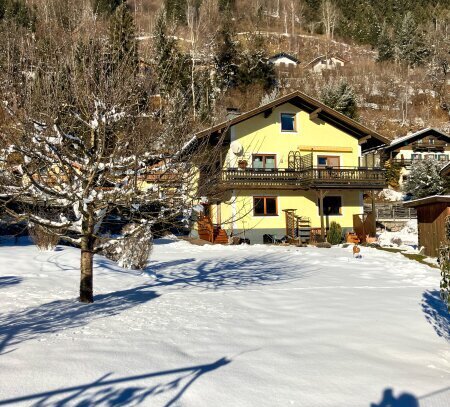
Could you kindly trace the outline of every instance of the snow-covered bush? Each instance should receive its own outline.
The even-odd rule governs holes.
[[[415,199],[441,194],[445,192],[445,182],[440,175],[440,164],[437,160],[430,158],[426,158],[426,159],[414,162],[413,164],[405,186],[405,192],[411,195]]]
[[[101,253],[106,257],[118,263],[119,266],[124,268],[142,270],[147,266],[148,259],[153,249],[153,238],[150,227],[138,228],[135,224],[131,224],[124,227],[123,234],[123,238],[115,239],[109,244],[103,244],[104,248]]]
[[[389,188],[385,188],[387,189],[384,189],[378,193],[378,197],[387,201],[393,202],[402,201],[404,198],[404,194],[401,192]]]
[[[37,246],[39,250],[44,251],[50,251],[54,250],[60,239],[59,235],[40,225],[29,222],[28,228],[29,234],[34,244]]]
[[[339,223],[338,223],[334,221],[330,223],[330,227],[327,234],[327,240],[330,244],[335,245],[341,243],[342,239],[342,228]]]

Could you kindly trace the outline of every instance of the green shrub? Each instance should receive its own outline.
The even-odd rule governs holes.
[[[331,222],[329,230],[327,236],[327,240],[330,244],[335,245],[341,243],[342,239],[342,228],[339,223],[338,223],[334,221],[332,222]]]

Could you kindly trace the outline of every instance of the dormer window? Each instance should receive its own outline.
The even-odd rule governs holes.
[[[294,132],[296,131],[295,120],[295,114],[293,113],[281,113],[281,131],[286,132]]]

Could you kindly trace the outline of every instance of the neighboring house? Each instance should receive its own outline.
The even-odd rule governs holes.
[[[289,54],[282,52],[277,54],[276,54],[269,58],[269,62],[273,64],[278,68],[288,68],[297,67],[300,63],[300,61],[295,57]]]
[[[320,55],[322,56],[317,57],[307,64],[304,68],[312,71],[316,73],[320,73],[325,70],[340,68],[344,66],[350,62],[336,55],[332,56]]]
[[[299,238],[303,227],[306,231],[305,239],[309,237],[308,229],[323,236],[330,221],[337,221],[347,231],[354,228],[354,217],[363,213],[363,191],[382,190],[386,185],[384,169],[359,165],[364,151],[385,145],[389,141],[374,131],[337,112],[318,101],[300,92],[294,92],[197,134],[198,140],[207,140],[211,149],[209,161],[199,166],[199,191],[210,225],[199,224],[199,236],[210,233],[208,240],[226,242],[226,237],[231,235],[249,238],[252,244],[268,241],[275,235],[278,239],[286,235],[292,238]]]
[[[450,153],[450,136],[440,131],[433,128],[426,128],[421,130],[393,140],[384,150],[384,158],[402,167],[399,183],[402,186],[407,179],[413,162],[430,157],[442,162],[444,167],[449,161]]]
[[[418,226],[418,236],[419,246],[425,247],[424,254],[433,257],[438,257],[439,253],[439,247],[446,239],[445,221],[446,217],[450,215],[450,195],[437,195],[411,201],[404,203],[404,207],[415,208],[417,212]]]

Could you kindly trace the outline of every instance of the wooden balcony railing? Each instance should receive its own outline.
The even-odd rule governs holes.
[[[313,168],[305,171],[303,175],[307,176],[311,187],[319,186],[333,188],[369,188],[377,189],[384,188],[386,184],[385,170],[375,168],[349,168],[341,167],[339,168]]]
[[[297,171],[286,169],[244,169],[230,168],[222,172],[222,184],[236,188],[253,188],[262,187],[266,188],[270,187],[277,188],[282,188],[291,187],[294,189],[305,189],[305,183],[301,175],[302,171]]]
[[[391,162],[395,164],[399,165],[403,167],[411,167],[413,163],[423,160],[423,158],[419,159],[403,159],[399,158],[401,159],[390,159]],[[445,158],[441,158],[437,161],[443,166],[445,165],[449,162],[448,158],[444,157]]]
[[[413,151],[443,151],[447,145],[448,144],[444,141],[440,140],[435,140],[432,142],[428,140],[422,140],[422,142],[416,142],[412,143],[412,147]]]
[[[257,189],[265,188],[280,189],[303,189],[316,188],[363,189],[383,189],[386,185],[385,170],[377,168],[357,168],[353,167],[349,168],[345,167],[332,168],[325,167],[323,168],[308,168],[296,171],[287,169],[242,169],[232,168],[222,171],[221,181],[223,187],[237,189],[242,188],[248,189],[252,188]]]

